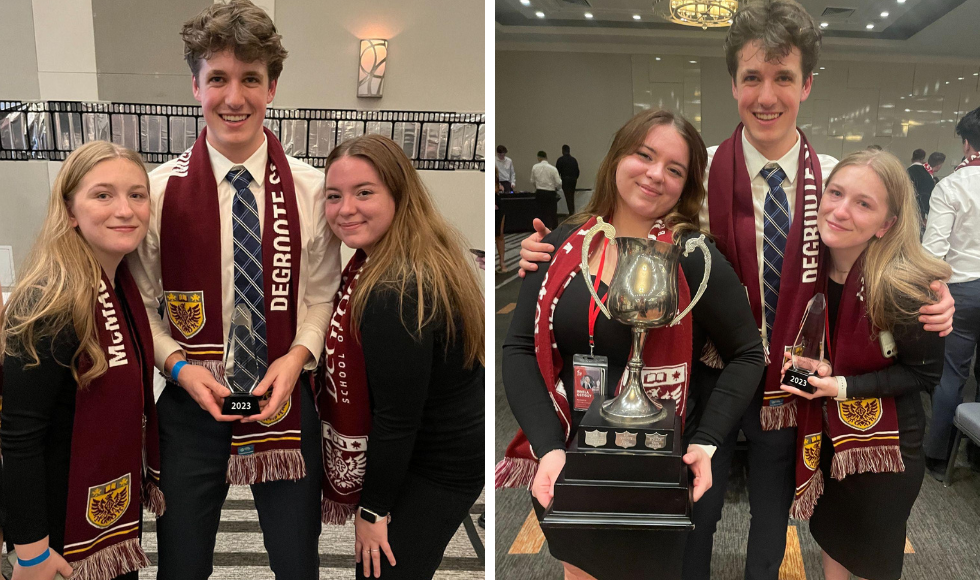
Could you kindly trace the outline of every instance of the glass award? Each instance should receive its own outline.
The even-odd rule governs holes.
[[[229,334],[229,343],[225,353],[225,363],[226,382],[231,394],[225,398],[221,414],[250,416],[260,413],[259,398],[251,393],[260,382],[258,361],[255,346],[257,339],[252,323],[251,315],[246,306],[241,304],[236,306],[231,322]],[[233,358],[230,368],[227,363],[229,352]]]
[[[807,380],[810,376],[815,376],[817,368],[823,358],[826,302],[824,294],[818,292],[808,303],[794,344],[784,347],[785,352],[790,354],[791,368],[785,371],[782,381],[783,385],[791,386],[808,393],[813,393],[815,389]]]

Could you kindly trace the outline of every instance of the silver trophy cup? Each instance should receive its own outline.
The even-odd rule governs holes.
[[[703,252],[705,260],[704,276],[694,297],[684,311],[678,313],[678,269],[682,250],[679,246],[651,239],[624,237],[616,238],[616,229],[601,218],[585,235],[582,248],[582,265],[583,278],[596,302],[607,317],[632,327],[632,347],[625,380],[618,396],[604,403],[601,409],[602,416],[611,422],[622,425],[636,425],[659,421],[667,412],[660,403],[649,398],[641,385],[642,356],[648,329],[676,325],[695,306],[706,288],[711,266],[711,256],[702,236],[688,240],[683,249],[683,256],[687,256],[698,247]],[[618,260],[609,285],[607,304],[602,303],[593,286],[589,265],[589,250],[593,237],[602,231],[610,241],[615,240]]]

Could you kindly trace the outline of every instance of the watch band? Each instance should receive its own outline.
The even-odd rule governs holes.
[[[361,518],[370,523],[376,523],[381,520],[388,518],[388,514],[382,514],[374,512],[363,507],[359,507],[359,511]]]
[[[835,378],[837,382],[838,388],[838,393],[836,397],[833,398],[838,401],[843,401],[847,399],[847,386],[846,379],[842,376],[836,376]]]

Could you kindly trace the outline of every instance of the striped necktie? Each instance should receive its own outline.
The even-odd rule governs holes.
[[[257,207],[255,197],[249,187],[252,177],[244,166],[234,166],[225,177],[233,186],[236,192],[232,205],[234,258],[234,302],[236,306],[244,305],[250,314],[255,338],[255,355],[259,379],[264,375],[268,364],[265,320],[261,233]],[[246,365],[236,365],[236,372],[240,369],[244,369]]]
[[[763,256],[764,260],[763,273],[766,337],[771,340],[775,317],[780,285],[780,277],[783,261],[783,255],[791,222],[787,197],[781,185],[787,174],[777,165],[767,165],[761,172],[769,187],[764,204],[764,233]]]

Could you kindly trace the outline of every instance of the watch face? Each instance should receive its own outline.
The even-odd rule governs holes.
[[[365,509],[361,508],[360,513],[361,518],[370,523],[377,523],[378,519],[377,515]]]

